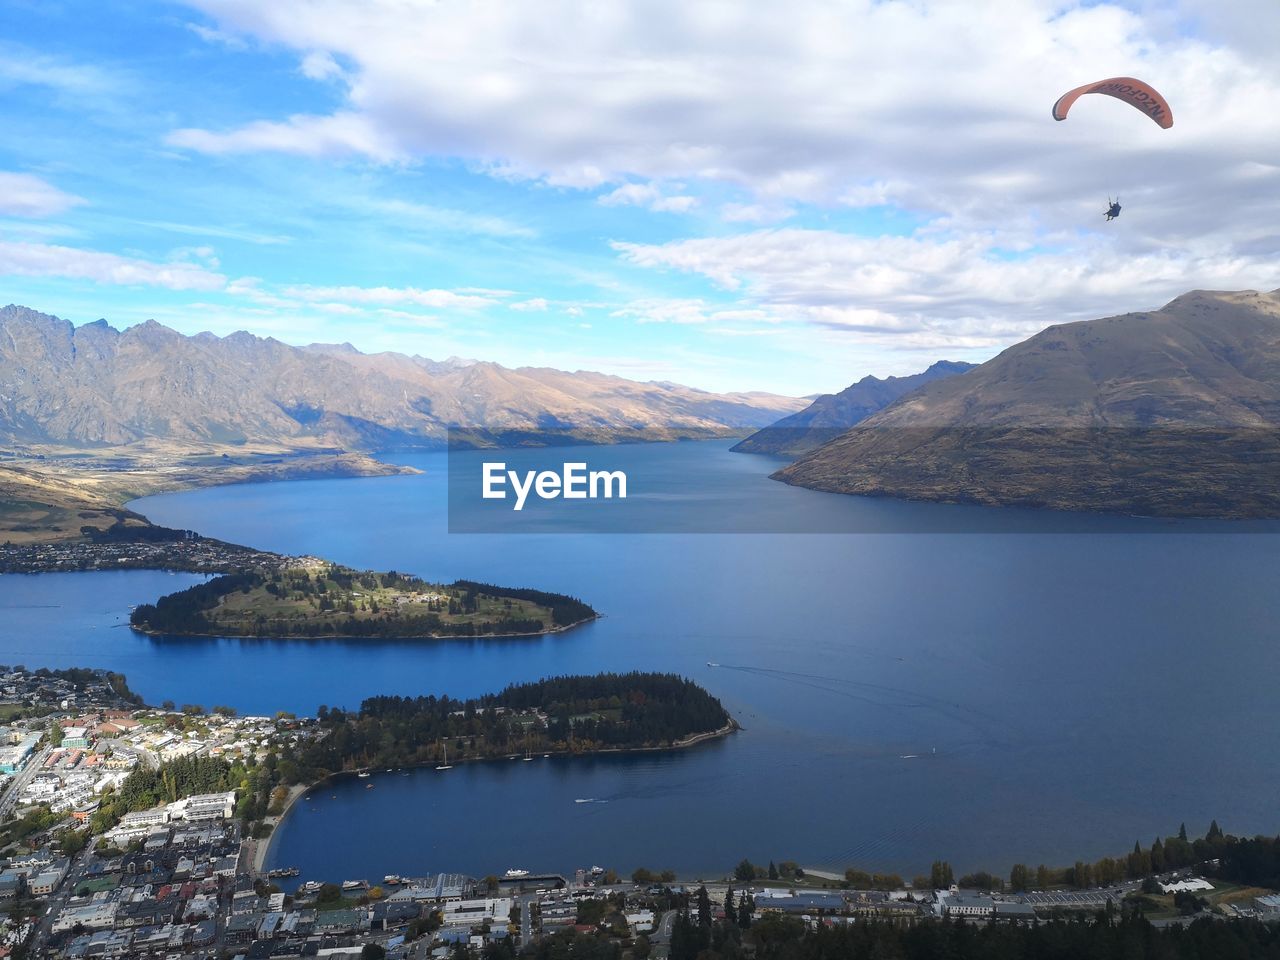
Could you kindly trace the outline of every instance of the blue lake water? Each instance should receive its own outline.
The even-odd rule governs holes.
[[[140,637],[119,624],[130,606],[194,579],[147,572],[0,577],[0,660],[29,666],[81,664],[119,668],[148,700],[232,705],[244,711],[313,710],[321,703],[354,707],[372,692],[476,694],[552,673],[668,669],[693,677],[722,699],[746,729],[728,740],[682,753],[581,760],[505,761],[333,782],[300,803],[279,830],[271,860],[330,880],[454,870],[482,875],[511,867],[564,870],[588,864],[722,873],[743,857],[921,872],[938,856],[964,870],[1112,855],[1186,823],[1194,833],[1215,817],[1230,831],[1277,831],[1280,704],[1274,679],[1280,666],[1280,538],[1252,533],[1202,533],[1196,525],[1099,518],[1071,521],[1047,515],[868,501],[791,488],[765,479],[775,464],[716,443],[614,447],[603,453],[645,477],[680,477],[663,490],[653,529],[730,529],[744,510],[768,515],[775,529],[870,529],[931,531],[881,534],[555,533],[554,511],[527,519],[518,533],[448,534],[444,453],[400,458],[427,471],[419,476],[248,485],[149,498],[133,505],[154,521],[260,547],[448,580],[463,577],[574,593],[604,614],[597,623],[554,636],[527,640],[433,642],[184,640]]]

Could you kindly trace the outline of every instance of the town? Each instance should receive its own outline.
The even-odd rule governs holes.
[[[945,862],[935,863],[932,875],[905,882],[897,876],[821,872],[789,862],[761,867],[744,860],[730,875],[692,879],[637,868],[627,880],[597,865],[562,874],[514,867],[479,878],[448,871],[376,878],[300,877],[296,867],[265,868],[266,840],[300,787],[277,797],[261,819],[239,789],[182,790],[176,772],[184,763],[199,776],[199,763],[263,763],[324,736],[318,720],[281,713],[273,717],[241,717],[226,707],[142,707],[121,676],[95,670],[40,671],[1,667],[0,686],[6,725],[0,729],[0,899],[8,905],[0,956],[200,960],[314,956],[347,960],[514,956],[560,938],[603,944],[620,957],[686,960],[692,929],[731,929],[743,942],[772,930],[821,931],[877,919],[909,924],[961,920],[969,924],[1031,926],[1061,917],[1148,908],[1158,925],[1181,924],[1193,918],[1280,920],[1280,893],[1206,876],[1187,866],[1139,877],[1107,877],[1096,885],[1006,891],[1003,881],[985,874],[954,878]],[[113,801],[129,791],[139,771],[157,773],[156,803],[121,813]]]
[[[183,531],[148,526],[111,528],[108,535],[28,544],[0,543],[0,573],[26,573],[145,569],[202,573],[222,573],[233,570],[252,570],[263,573],[272,572],[293,558],[224,542]]]

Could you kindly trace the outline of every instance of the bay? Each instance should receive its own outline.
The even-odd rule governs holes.
[[[766,479],[776,463],[710,442],[608,448],[604,455],[644,476],[679,478],[663,488],[656,530],[733,529],[745,510],[770,517],[770,529],[885,530],[880,533],[592,533],[590,517],[562,503],[509,533],[449,534],[447,455],[403,456],[423,475],[222,487],[145,499],[132,505],[154,521],[254,546],[447,580],[461,577],[573,593],[602,612],[598,622],[546,638],[482,641],[262,641],[149,638],[115,626],[131,605],[189,581],[146,572],[0,578],[3,647],[11,663],[111,665],[152,702],[226,703],[246,712],[312,711],[321,703],[353,707],[373,693],[473,695],[549,674],[638,669],[670,670],[690,676],[719,696],[745,729],[728,740],[684,752],[577,760],[500,761],[331,782],[297,805],[278,832],[270,859],[327,880],[455,870],[481,875],[514,867],[563,870],[594,864],[722,874],[743,857],[920,873],[939,857],[964,870],[1118,854],[1186,822],[1194,834],[1215,817],[1229,830],[1275,832],[1280,746],[1276,744],[1280,542],[1257,524],[1229,533],[1122,518],[1064,518],[1031,512],[871,501],[791,488]],[[30,605],[30,590],[63,607]]]

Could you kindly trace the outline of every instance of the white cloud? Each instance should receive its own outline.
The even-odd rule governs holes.
[[[509,309],[522,312],[545,312],[549,306],[549,302],[544,298],[536,297],[530,299],[509,304]]]
[[[237,240],[259,245],[278,245],[290,243],[291,238],[281,235],[260,233],[253,231],[218,225],[200,224],[188,224],[170,221],[136,220],[138,224],[160,230],[187,235]]]
[[[75,63],[38,53],[16,45],[0,41],[0,88],[6,85],[26,85],[46,87],[61,93],[79,98],[81,105],[89,101],[98,101],[102,94],[122,92],[127,85],[121,76],[109,73],[93,65]]]
[[[378,305],[410,304],[432,308],[474,309],[491,306],[496,302],[492,297],[438,289],[342,286],[287,285],[280,290],[284,296],[308,302],[335,301],[351,304]]]
[[[330,53],[326,51],[312,51],[302,58],[299,71],[307,78],[320,81],[345,77],[344,72],[342,68]]]
[[[756,203],[750,204],[731,202],[720,206],[720,219],[732,223],[753,223],[757,224],[774,223],[788,219],[794,215],[794,210],[785,205]]]
[[[106,284],[155,286],[175,290],[221,290],[226,284],[225,277],[198,264],[186,262],[160,263],[108,253],[47,244],[0,241],[0,275],[84,279]]]
[[[365,155],[382,162],[393,162],[405,159],[406,155],[366,116],[350,112],[340,112],[327,116],[298,114],[281,123],[263,121],[255,122],[228,133],[216,133],[198,129],[179,129],[169,135],[166,140],[171,145],[213,154],[233,153],[251,151],[273,151],[313,156],[338,155]]]
[[[752,323],[770,323],[774,320],[766,310],[754,308],[726,307],[698,298],[646,298],[633,301],[611,312],[611,316],[630,319],[642,324],[659,323],[690,325],[698,325],[716,322]]]
[[[531,238],[537,235],[536,231],[529,227],[512,222],[502,217],[401,200],[382,200],[370,199],[359,204],[362,209],[372,209],[389,215],[395,219],[398,225],[421,228],[436,232],[465,233],[504,238]]]
[[[1028,249],[1011,255],[983,234],[957,238],[921,236],[869,238],[822,230],[775,229],[728,237],[692,239],[660,244],[614,243],[615,249],[629,262],[645,267],[700,275],[742,300],[743,310],[714,312],[700,300],[677,300],[629,306],[627,314],[649,322],[700,323],[731,319],[736,330],[764,316],[846,332],[871,342],[917,347],[992,347],[1007,344],[1051,323],[1150,308],[1194,287],[1272,289],[1280,280],[1280,268],[1268,253],[1246,256],[1211,240],[1172,252],[1155,248],[1132,254],[1120,253],[1117,244],[1093,238],[1059,250]]]
[[[248,45],[243,38],[202,24],[194,23],[187,23],[187,28],[193,33],[208,43],[221,45],[234,50],[242,50],[247,49]]]
[[[0,171],[0,215],[39,218],[57,215],[75,206],[85,203],[84,199],[62,191],[40,178],[31,174]]]
[[[1280,3],[1249,3],[1246,16],[1224,13],[1220,0],[1131,1],[1007,0],[989,5],[933,0],[794,0],[786,4],[744,4],[737,0],[623,0],[600,6],[573,0],[499,0],[423,5],[377,0],[354,5],[334,0],[187,0],[229,33],[343,65],[343,102],[331,114],[265,118],[225,131],[187,129],[171,136],[178,145],[214,152],[273,150],[316,156],[361,156],[383,164],[458,157],[491,176],[602,191],[598,203],[683,212],[713,203],[725,222],[767,226],[798,214],[848,218],[866,233],[884,210],[917,231],[908,239],[845,236],[834,230],[764,232],[620,250],[633,262],[696,273],[743,294],[769,313],[840,329],[996,345],[1036,322],[1164,297],[1202,279],[1220,285],[1278,285],[1267,264],[1280,263],[1280,148],[1269,103],[1280,102],[1280,60],[1260,38],[1280,31]],[[1048,117],[1053,99],[1078,82],[1122,73],[1149,78],[1173,103],[1176,125],[1165,131],[1117,100],[1090,96],[1061,124]],[[1118,192],[1126,205],[1122,219],[1102,229],[1102,201]]]
[[[172,262],[194,263],[216,271],[221,265],[215,249],[207,245],[199,246],[185,246],[176,248],[170,251],[168,259]]]
[[[403,324],[413,327],[422,327],[438,329],[447,326],[439,317],[386,308],[380,308],[375,311],[377,315],[395,323]]]
[[[179,144],[214,151],[275,149],[315,155],[361,153],[379,161],[427,156],[465,157],[498,174],[577,186],[684,178],[737,183],[763,197],[828,202],[903,178],[913,198],[942,213],[965,207],[970,176],[1011,166],[1038,171],[1013,202],[1035,199],[1063,173],[1077,186],[1113,164],[1172,148],[1235,154],[1247,144],[1273,143],[1269,113],[1255,106],[1275,99],[1280,70],[1263,45],[1249,51],[1240,42],[1242,23],[1255,38],[1280,28],[1280,6],[1250,3],[1248,17],[1224,18],[1215,0],[1185,0],[1177,15],[1154,16],[1113,3],[1075,5],[1056,0],[1009,0],[994,4],[805,0],[767,6],[730,0],[619,0],[602,8],[573,0],[508,0],[426,5],[380,0],[352,4],[331,0],[187,0],[216,21],[220,30],[291,48],[314,64],[324,53],[348,66],[346,104],[329,116],[271,118],[223,133],[183,131]],[[1046,114],[1054,98],[1076,81],[1118,73],[1149,75],[1177,105],[1178,135],[1160,140],[1118,102],[1092,103],[1067,125],[1055,127]],[[1191,18],[1228,26],[1198,40]]]
[[[605,206],[640,206],[656,212],[687,213],[697,206],[698,201],[695,197],[681,194],[667,195],[654,183],[627,183],[597,198],[597,202]]]

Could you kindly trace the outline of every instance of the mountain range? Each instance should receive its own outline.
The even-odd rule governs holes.
[[[512,369],[488,362],[431,360],[397,353],[364,354],[347,344],[297,347],[240,331],[222,338],[206,332],[189,337],[151,320],[119,331],[102,319],[82,326],[12,304],[0,310],[0,442],[20,448],[46,444],[82,449],[162,442],[184,447],[268,444],[285,450],[327,448],[366,451],[443,445],[448,428],[461,428],[471,443],[536,442],[547,436],[589,442],[640,439],[654,440],[741,435],[804,407],[805,400],[762,393],[717,394],[666,382],[638,382],[599,373],[528,367]]]
[[[969,363],[952,361],[938,361],[921,373],[903,377],[889,377],[882,379],[869,375],[836,394],[821,395],[803,410],[783,418],[746,438],[730,449],[736,452],[772,454],[796,458],[837,437],[853,426],[924,384],[965,372],[975,366]]]
[[[1170,516],[1280,517],[1280,292],[1192,292],[1156,310],[1052,326],[966,373],[925,384],[774,475],[778,480],[823,490],[902,498]]]

